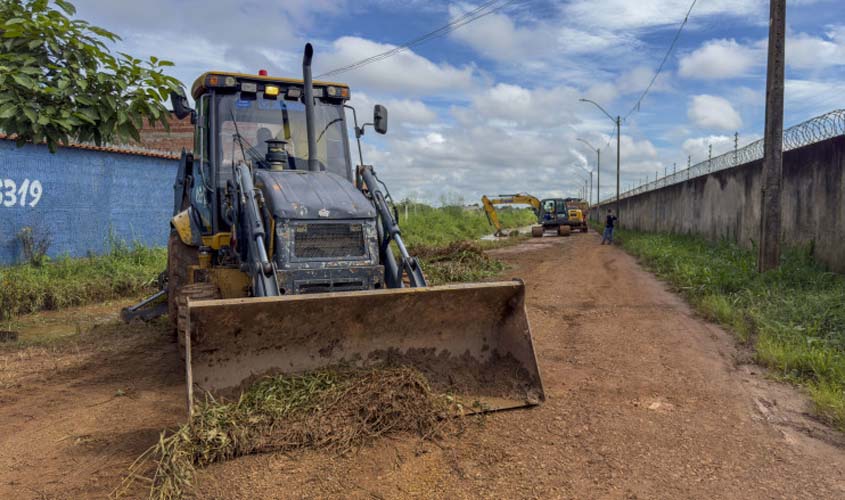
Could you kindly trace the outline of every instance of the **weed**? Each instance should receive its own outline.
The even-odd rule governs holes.
[[[0,320],[7,320],[23,314],[44,310],[52,310],[141,294],[153,289],[155,278],[166,265],[166,250],[162,248],[149,248],[138,245],[132,246],[121,245],[113,248],[107,255],[79,258],[61,257],[37,266],[30,263],[7,267],[0,267]]]
[[[49,231],[41,231],[29,226],[25,226],[18,232],[17,237],[21,243],[24,258],[26,262],[33,266],[38,267],[48,260],[47,251],[52,241]]]
[[[416,254],[420,257],[426,277],[431,285],[461,282],[472,282],[490,278],[504,269],[504,265],[500,262],[487,256],[479,244],[472,242],[463,241],[453,243],[445,247],[431,247],[419,246],[414,249]]]
[[[180,498],[191,490],[195,469],[243,455],[273,451],[292,451],[302,449],[325,449],[341,454],[350,452],[386,434],[409,432],[426,439],[435,439],[443,435],[450,425],[460,425],[455,420],[443,418],[457,410],[456,405],[449,396],[433,394],[424,376],[414,369],[397,367],[343,372],[321,371],[300,375],[270,377],[257,381],[236,402],[218,402],[209,398],[196,404],[193,418],[170,435],[162,433],[158,443],[142,455],[131,467],[125,481],[115,492],[115,496],[127,495],[135,479],[143,478],[151,485],[150,498],[161,499]],[[148,472],[150,460],[155,462],[154,471]]]
[[[845,278],[825,270],[813,260],[810,248],[796,248],[785,251],[779,269],[763,274],[756,273],[754,253],[729,242],[710,243],[698,237],[662,234],[649,234],[622,230],[625,249],[639,258],[644,265],[669,282],[705,316],[730,328],[741,341],[754,346],[758,362],[772,369],[784,379],[807,386],[820,414],[838,427],[845,429],[845,302]]]

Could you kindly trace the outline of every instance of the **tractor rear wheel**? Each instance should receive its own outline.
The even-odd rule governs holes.
[[[533,226],[531,229],[531,233],[532,237],[542,237],[544,232],[544,230],[543,226]]]

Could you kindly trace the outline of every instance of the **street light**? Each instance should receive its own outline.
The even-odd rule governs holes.
[[[590,174],[589,179],[587,176],[576,173],[576,177],[580,180],[584,180],[584,185],[579,189],[581,194],[579,196],[582,200],[588,196],[585,195],[591,188],[592,172],[580,165],[578,165]]]
[[[596,213],[598,217],[601,200],[600,195],[600,149],[594,147],[587,141],[578,137],[577,140],[587,145],[590,149],[595,151],[597,155],[596,178]]]
[[[576,165],[584,170],[588,173],[589,173],[589,195],[587,196],[590,206],[592,206],[592,183],[593,171],[584,166],[579,164],[579,163],[574,164]]]
[[[616,181],[616,214],[619,218],[620,182],[620,164],[621,120],[621,116],[617,116],[615,119],[599,104],[589,99],[581,98],[579,101],[593,104],[606,115],[609,119],[615,123],[617,132],[617,158]]]

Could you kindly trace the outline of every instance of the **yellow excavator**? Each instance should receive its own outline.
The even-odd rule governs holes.
[[[495,229],[495,236],[505,236],[504,232],[495,207],[499,205],[530,205],[537,217],[537,224],[531,228],[532,237],[542,237],[548,231],[552,231],[559,236],[569,236],[571,232],[569,221],[569,211],[564,199],[556,198],[541,199],[526,193],[500,195],[491,198],[486,195],[482,195],[482,202],[488,221]]]
[[[429,287],[420,262],[405,247],[389,192],[371,165],[364,164],[359,141],[368,126],[383,135],[387,130],[387,109],[377,104],[371,122],[359,125],[356,111],[348,105],[351,90],[346,84],[311,80],[312,46],[306,44],[302,79],[212,71],[199,76],[191,90],[197,109],[192,109],[184,91],[170,95],[176,117],[190,117],[196,128],[193,152],[182,154],[175,185],[166,283],[158,296],[165,297],[185,363],[188,408],[191,412],[195,389],[233,398],[256,378],[271,374],[304,372],[332,367],[411,366],[420,370],[436,389],[487,411],[537,404],[545,398],[525,309],[525,286],[520,280]],[[357,140],[359,165],[352,166],[348,125]],[[354,120],[348,124],[347,109]]]

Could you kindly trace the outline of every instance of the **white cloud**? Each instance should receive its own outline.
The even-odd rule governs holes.
[[[407,49],[390,58],[367,65],[342,75],[343,79],[355,86],[386,92],[421,95],[431,94],[448,91],[454,95],[455,91],[465,90],[472,84],[474,69],[468,65],[460,68],[444,63],[438,64]],[[334,41],[331,46],[331,52],[315,54],[314,65],[316,74],[349,64],[395,48],[395,45],[378,43],[364,38],[349,36],[344,36]]]
[[[753,67],[761,62],[762,52],[758,50],[742,45],[731,39],[718,39],[706,42],[699,48],[681,59],[679,65],[679,73],[682,77],[700,79],[724,79],[745,76]]]
[[[371,113],[375,104],[382,104],[388,108],[389,123],[391,128],[398,126],[408,126],[429,125],[437,120],[437,114],[423,102],[419,100],[390,98],[384,99],[374,98],[363,92],[353,92],[352,97],[349,104],[355,108],[358,113],[359,122],[370,122]]]
[[[715,157],[732,150],[734,146],[734,137],[723,135],[712,135],[704,137],[690,138],[683,142],[682,149],[685,155],[691,156],[691,163],[694,164],[707,160],[710,153],[710,148],[712,145],[712,156]]]
[[[729,130],[738,130],[742,125],[742,120],[740,115],[733,107],[729,101],[721,97],[703,94],[695,96],[691,99],[688,110],[688,117],[698,126],[706,129]]]
[[[845,83],[841,80],[830,81],[802,79],[787,79],[785,83],[785,113],[795,117],[787,125],[808,119],[815,116],[843,107],[843,96],[845,96]]]
[[[592,0],[574,0],[563,6],[563,14],[572,22],[593,26],[601,26],[605,28],[625,30],[671,25],[679,25],[691,4],[688,0],[640,0],[635,2],[630,0],[603,0],[600,4]],[[765,5],[758,0],[711,0],[697,4],[693,19],[716,15],[725,15],[739,17],[748,17],[760,13]]]
[[[823,37],[817,37],[804,33],[800,33],[788,36],[786,44],[786,62],[790,67],[798,69],[815,69],[841,65],[845,65],[845,25],[829,26]]]
[[[639,93],[646,89],[654,76],[655,70],[652,68],[644,66],[638,66],[619,76],[616,83],[617,88],[621,94]],[[659,75],[651,89],[650,92],[664,91],[670,89],[669,81],[670,77],[668,73],[664,72]]]

